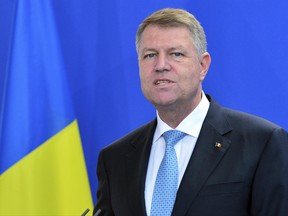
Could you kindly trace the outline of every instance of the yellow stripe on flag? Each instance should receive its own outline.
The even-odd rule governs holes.
[[[0,176],[0,215],[44,215],[48,216],[65,215],[80,215],[87,208],[92,208],[92,200],[86,168],[79,133],[77,121],[76,120],[65,128],[14,165]]]

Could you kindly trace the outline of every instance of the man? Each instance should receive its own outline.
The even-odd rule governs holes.
[[[261,118],[228,109],[221,106],[202,91],[202,83],[207,73],[211,61],[210,56],[206,49],[206,39],[203,29],[193,15],[181,9],[164,9],[154,13],[145,19],[137,31],[136,41],[142,90],[145,96],[155,107],[157,111],[157,118],[103,149],[99,155],[97,172],[98,182],[97,203],[93,212],[102,215],[138,216],[147,215],[167,215],[180,216],[184,215],[203,216],[284,216],[288,216],[288,133],[278,126]],[[167,131],[176,131],[182,134],[174,146],[168,146],[168,140],[165,136]],[[174,163],[176,154],[176,167],[162,168],[170,165],[170,160]],[[166,156],[168,147],[171,151],[170,156]],[[169,174],[163,174],[165,169],[169,170]]]

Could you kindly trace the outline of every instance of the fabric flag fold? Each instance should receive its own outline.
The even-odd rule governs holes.
[[[77,120],[74,113],[62,55],[50,1],[18,0],[15,5],[14,24],[11,34],[11,40],[8,66],[5,72],[4,88],[0,110],[0,215],[79,215],[87,208],[92,208],[92,199],[81,142]]]

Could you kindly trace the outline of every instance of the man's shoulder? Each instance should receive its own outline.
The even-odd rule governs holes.
[[[224,112],[225,112],[227,117],[231,124],[238,125],[247,128],[261,128],[265,129],[265,128],[269,130],[273,130],[281,127],[269,120],[251,113],[240,111],[233,109],[228,108],[224,108]]]
[[[133,130],[127,134],[108,145],[103,149],[109,150],[112,149],[118,151],[116,150],[124,149],[131,146],[132,145],[138,145],[136,144],[150,137],[153,137],[154,132],[156,127],[157,121],[156,119],[153,120]]]
[[[208,110],[208,115],[210,115],[210,119],[214,118],[214,122],[219,122],[224,121],[229,124],[231,128],[237,129],[242,128],[249,130],[257,128],[260,130],[266,130],[270,131],[275,129],[279,129],[282,128],[278,125],[269,120],[254,114],[225,107],[219,104],[213,99],[210,96],[210,113]]]

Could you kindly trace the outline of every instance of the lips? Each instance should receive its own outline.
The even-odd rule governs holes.
[[[156,85],[161,85],[165,84],[174,83],[173,81],[165,79],[160,79],[162,80],[157,80],[153,83]]]

